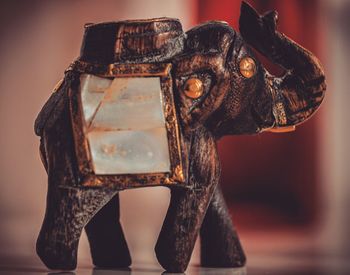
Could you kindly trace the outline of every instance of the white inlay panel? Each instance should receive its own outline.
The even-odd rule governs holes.
[[[94,76],[94,75],[83,74],[80,79],[81,83],[81,91],[83,111],[85,120],[90,123],[93,114],[97,108],[104,95],[104,91],[111,85],[112,80],[107,79]]]
[[[140,77],[107,79],[85,74],[81,76],[81,94],[84,118],[87,126],[86,134],[89,142],[95,174],[128,174],[170,172],[170,161],[167,135],[163,110],[162,95],[159,77]]]

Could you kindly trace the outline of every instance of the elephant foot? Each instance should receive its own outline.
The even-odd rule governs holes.
[[[47,268],[55,270],[74,270],[77,265],[77,248],[78,244],[79,243],[75,242],[70,245],[65,244],[61,243],[53,243],[49,244],[47,238],[45,239],[39,238],[36,245],[36,251],[39,257]]]

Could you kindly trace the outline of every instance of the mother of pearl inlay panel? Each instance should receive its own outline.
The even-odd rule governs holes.
[[[168,144],[162,100],[162,94],[159,77],[138,77],[116,78],[112,80],[91,75],[83,74],[81,78],[81,94],[83,114],[86,125],[86,133],[90,149],[95,174],[126,174],[170,172],[170,161]]]

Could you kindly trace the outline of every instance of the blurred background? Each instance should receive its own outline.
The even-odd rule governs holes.
[[[219,150],[223,168],[221,182],[226,200],[248,257],[247,269],[249,274],[316,274],[350,274],[347,259],[350,254],[350,214],[350,166],[350,113],[348,105],[350,101],[348,68],[350,61],[348,51],[350,44],[350,0],[250,0],[251,4],[262,13],[275,8],[279,13],[279,30],[315,53],[320,59],[325,67],[328,88],[326,98],[317,115],[291,133],[279,134],[267,133],[255,136],[232,136],[223,138],[219,143]],[[0,145],[3,151],[0,160],[0,272],[40,272],[46,270],[35,254],[35,244],[44,214],[47,186],[47,178],[38,153],[39,138],[34,135],[33,124],[37,114],[50,95],[52,88],[62,77],[67,66],[78,56],[85,23],[166,16],[179,18],[185,30],[207,20],[224,20],[237,30],[241,0],[163,0],[93,1],[89,0],[69,1],[10,0],[0,2],[0,126],[2,130]],[[169,191],[164,188],[149,188],[121,192],[122,222],[134,262],[158,266],[153,250],[169,201]],[[86,236],[82,235],[79,252],[79,267],[88,269],[92,268]],[[191,260],[194,265],[199,263],[198,244]],[[263,59],[271,71],[278,73],[278,69]]]

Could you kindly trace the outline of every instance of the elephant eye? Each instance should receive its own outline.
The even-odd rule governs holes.
[[[239,63],[239,69],[241,74],[246,78],[250,78],[255,75],[256,71],[256,65],[254,60],[250,57],[245,57],[241,59]]]

